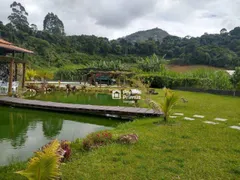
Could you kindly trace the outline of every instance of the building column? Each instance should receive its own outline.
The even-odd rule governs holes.
[[[17,81],[18,71],[18,65],[19,64],[15,63],[15,72],[14,81]]]
[[[8,94],[10,96],[12,96],[12,88],[13,76],[13,72],[14,60],[12,59],[9,66],[9,79]]]

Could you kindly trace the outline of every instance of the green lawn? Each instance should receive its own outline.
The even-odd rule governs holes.
[[[179,102],[173,111],[184,113],[184,116],[191,117],[195,114],[204,115],[205,119],[197,119],[194,121],[187,121],[180,117],[174,120],[175,121],[167,125],[159,125],[153,124],[160,118],[149,118],[139,119],[128,123],[122,124],[112,131],[115,136],[126,133],[137,133],[139,136],[139,142],[134,145],[126,145],[114,144],[89,152],[84,152],[75,144],[74,152],[71,161],[62,166],[63,180],[98,179],[135,179],[194,179],[198,180],[203,179],[240,179],[240,131],[235,129],[230,129],[229,126],[235,125],[239,125],[240,121],[240,98],[225,96],[220,96],[200,93],[196,93],[177,91],[180,97],[187,99],[188,103]],[[0,168],[0,179],[21,179],[18,175],[12,175],[12,172],[23,168],[24,164],[8,167]],[[217,125],[206,124],[202,121],[213,121],[216,117],[229,119],[225,122],[221,122]],[[161,100],[162,96],[153,96],[157,102]]]

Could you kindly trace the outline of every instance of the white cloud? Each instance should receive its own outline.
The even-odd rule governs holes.
[[[48,12],[52,12],[58,15],[65,25],[66,34],[84,34],[101,36],[105,36],[111,39],[127,35],[136,31],[158,27],[163,29],[174,35],[183,36],[189,35],[192,36],[199,36],[206,32],[211,33],[219,33],[220,29],[224,27],[230,30],[239,25],[240,25],[240,11],[239,13],[240,4],[240,0],[200,0],[196,1],[190,0],[114,0],[107,0],[53,0],[19,0],[25,7],[29,14],[29,22],[37,24],[39,29],[42,29],[42,23],[45,16]],[[11,1],[7,0],[1,0],[0,20],[7,24],[7,17],[11,12],[10,5]]]

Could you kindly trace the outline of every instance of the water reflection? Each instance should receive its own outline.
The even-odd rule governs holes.
[[[11,159],[18,160],[25,160],[32,155],[32,152],[36,150],[46,143],[50,140],[55,138],[60,139],[73,140],[79,137],[84,137],[89,133],[104,129],[110,129],[115,126],[118,122],[118,120],[112,120],[105,118],[93,117],[78,115],[74,115],[64,114],[49,112],[37,111],[22,109],[18,109],[6,107],[0,107],[0,147],[1,151],[0,156],[0,165],[4,165],[8,164]]]
[[[47,121],[43,121],[43,128],[44,136],[50,138],[51,138],[58,135],[61,132],[63,123],[64,120],[62,119],[57,119],[57,120],[52,118]]]
[[[27,121],[25,115],[17,112],[16,113],[12,112],[6,113],[6,111],[4,112],[1,111],[0,130],[0,143],[2,139],[7,139],[11,140],[11,143],[13,147],[22,146],[25,142],[26,137],[25,136],[25,132],[27,131],[29,123],[29,121]]]

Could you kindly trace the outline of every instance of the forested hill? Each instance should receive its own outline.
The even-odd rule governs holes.
[[[226,29],[222,29],[219,34],[205,34],[200,37],[188,37],[182,38],[175,36],[166,36],[163,40],[154,39],[155,35],[144,41],[136,42],[128,41],[128,39],[113,40],[109,41],[107,38],[92,36],[80,35],[82,36],[65,36],[64,24],[54,13],[48,13],[45,17],[43,23],[43,30],[39,31],[36,25],[32,24],[30,25],[27,18],[28,14],[23,6],[19,3],[14,2],[11,6],[13,11],[8,18],[10,23],[4,24],[0,21],[0,29],[2,37],[3,38],[20,46],[33,50],[36,54],[33,56],[28,56],[32,66],[39,67],[61,67],[70,64],[87,64],[93,61],[105,60],[110,61],[121,60],[121,62],[129,63],[133,63],[137,61],[139,56],[148,56],[155,54],[178,64],[200,64],[232,68],[236,66],[240,66],[240,27],[237,27],[228,32]]]
[[[127,40],[127,41],[132,43],[139,42],[148,41],[146,40],[152,39],[156,41],[160,41],[160,42],[166,37],[169,35],[166,31],[163,30],[158,28],[156,28],[152,29],[143,31],[139,31],[122,38],[120,39],[124,39]]]

